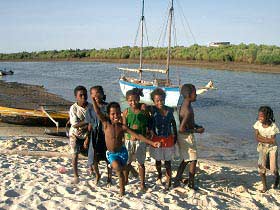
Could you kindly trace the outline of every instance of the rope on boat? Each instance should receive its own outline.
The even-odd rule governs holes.
[[[57,133],[58,133],[59,127],[59,122],[55,121],[47,112],[43,107],[42,105],[41,108],[41,109],[44,114],[46,114],[49,119],[55,124],[57,129]]]

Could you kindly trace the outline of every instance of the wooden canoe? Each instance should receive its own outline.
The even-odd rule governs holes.
[[[35,110],[21,109],[5,107],[0,106],[0,119],[2,122],[16,124],[22,125],[43,126],[54,126],[54,124],[45,113],[41,110]],[[68,112],[66,111],[48,111],[48,113],[53,119],[59,123],[59,126],[65,126],[68,120],[69,116]]]

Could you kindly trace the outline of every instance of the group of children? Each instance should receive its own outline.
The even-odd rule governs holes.
[[[143,96],[142,90],[137,88],[127,91],[126,98],[129,107],[122,112],[118,102],[105,103],[106,98],[102,86],[95,86],[90,89],[90,95],[92,100],[92,104],[87,102],[87,91],[85,87],[81,86],[77,86],[74,91],[76,99],[76,103],[71,106],[69,115],[71,126],[69,134],[72,157],[72,163],[74,174],[74,183],[78,183],[79,179],[77,167],[78,158],[78,154],[82,152],[87,152],[88,158],[89,175],[95,174],[97,184],[100,178],[100,174],[98,168],[99,161],[104,160],[107,164],[108,175],[107,182],[111,185],[112,169],[115,171],[119,178],[120,194],[124,195],[125,191],[125,187],[129,182],[129,173],[134,169],[131,164],[133,161],[137,161],[138,165],[140,182],[140,189],[145,191],[146,187],[145,182],[145,164],[147,145],[150,145],[150,156],[155,159],[155,164],[157,172],[157,182],[162,184],[162,174],[161,165],[163,160],[166,171],[166,181],[164,185],[167,190],[171,187],[172,170],[171,169],[171,161],[175,154],[175,144],[178,144],[181,161],[174,179],[174,187],[179,186],[186,166],[189,164],[189,174],[188,187],[195,189],[194,179],[196,170],[197,156],[197,148],[194,133],[204,133],[204,128],[196,124],[194,118],[194,112],[191,104],[196,101],[196,89],[194,85],[190,84],[186,84],[181,87],[180,93],[183,98],[183,102],[177,106],[180,124],[178,131],[173,113],[173,109],[165,105],[166,93],[161,88],[156,88],[151,94],[151,98],[154,104],[153,106],[148,106],[140,102],[140,97]],[[265,175],[268,160],[270,160],[270,169],[272,169],[275,175],[275,180],[274,187],[279,186],[279,176],[277,162],[277,147],[275,136],[279,131],[274,119],[273,112],[270,107],[260,107],[258,120],[254,126],[256,130],[256,138],[259,143],[258,148],[259,154],[259,171],[262,178],[264,193],[267,189]]]

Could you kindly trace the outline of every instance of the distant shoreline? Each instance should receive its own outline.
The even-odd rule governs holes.
[[[280,65],[262,65],[252,64],[228,62],[216,62],[194,61],[172,60],[170,65],[175,65],[182,66],[200,68],[206,69],[225,70],[245,72],[266,73],[280,74]],[[135,59],[104,59],[82,58],[72,58],[70,59],[25,59],[5,60],[1,60],[0,62],[63,62],[67,61],[72,62],[106,62],[110,63],[129,64],[136,64],[140,62]],[[166,60],[144,60],[144,64],[164,64]]]

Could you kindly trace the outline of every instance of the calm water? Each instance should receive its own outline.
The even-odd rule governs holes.
[[[180,78],[182,83],[192,83],[198,87],[203,86],[210,80],[213,80],[218,90],[207,92],[206,94],[198,96],[197,102],[194,103],[194,107],[197,124],[203,125],[206,129],[206,133],[202,135],[198,135],[198,144],[201,150],[201,157],[211,157],[214,159],[233,159],[237,158],[244,159],[252,157],[256,158],[256,143],[253,137],[253,133],[252,126],[256,119],[258,107],[262,105],[269,105],[273,108],[276,120],[279,125],[280,115],[280,98],[279,100],[280,75],[274,74],[269,74],[242,72],[223,71],[184,67],[176,67],[172,67],[171,79],[175,82]],[[0,64],[0,68],[12,69],[16,73],[12,76],[3,77],[2,79],[6,81],[26,83],[31,84],[42,85],[50,91],[72,101],[74,100],[73,93],[74,86],[83,85],[88,88],[94,85],[101,85],[104,87],[108,101],[121,101],[125,104],[124,99],[119,88],[118,81],[121,72],[115,67],[126,66],[132,67],[137,65],[84,62],[5,62]],[[152,65],[149,67],[157,67]]]

